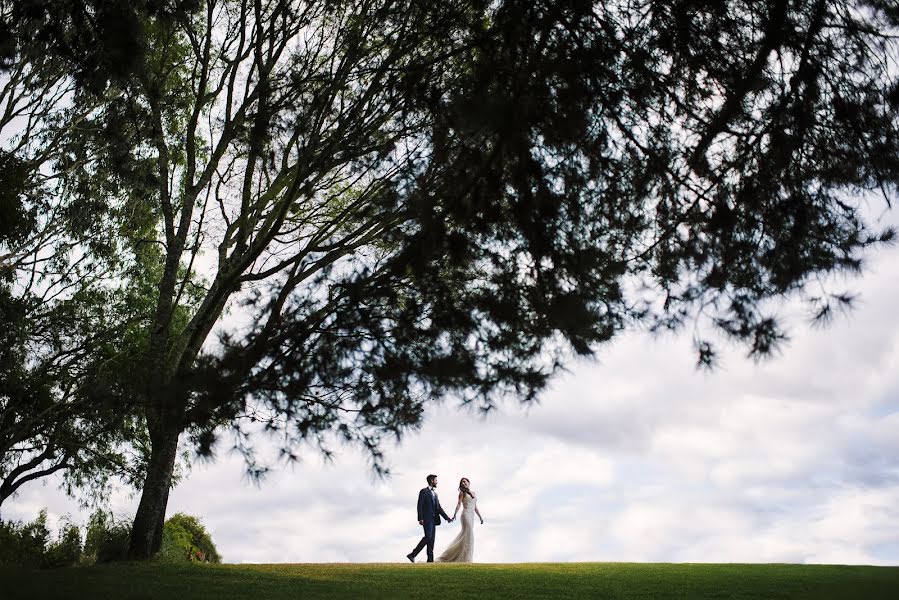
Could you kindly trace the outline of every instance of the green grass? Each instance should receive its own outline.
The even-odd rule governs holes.
[[[438,599],[539,598],[558,600],[563,598],[662,599],[687,598],[733,599],[899,599],[899,567],[769,564],[537,563],[525,564],[356,564],[176,565],[156,563],[126,563],[34,572],[0,570],[0,597],[5,599],[86,598],[126,600],[151,598],[203,600],[304,598],[407,598]]]

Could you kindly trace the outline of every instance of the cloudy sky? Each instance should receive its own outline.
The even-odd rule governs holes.
[[[402,562],[421,536],[414,505],[427,472],[438,473],[443,506],[452,513],[459,477],[469,477],[487,523],[476,526],[476,562],[564,561],[781,562],[899,564],[899,252],[892,248],[870,253],[865,276],[845,285],[860,294],[858,308],[823,330],[809,328],[799,312],[792,316],[792,340],[780,357],[757,365],[736,350],[726,353],[720,369],[711,373],[696,371],[689,336],[655,338],[635,332],[602,349],[595,361],[573,365],[529,412],[510,405],[486,420],[448,405],[432,407],[424,427],[388,452],[394,476],[385,481],[374,479],[363,456],[347,449],[330,465],[323,465],[312,452],[298,467],[278,470],[258,489],[245,480],[239,458],[222,455],[214,464],[200,464],[170,495],[169,514],[180,511],[201,516],[226,562]],[[64,515],[81,523],[88,517],[50,481],[28,484],[4,509],[4,518],[30,520],[46,506],[54,523]],[[110,501],[118,514],[132,516],[137,500],[119,492]],[[438,527],[436,550],[439,554],[459,530],[458,522]]]

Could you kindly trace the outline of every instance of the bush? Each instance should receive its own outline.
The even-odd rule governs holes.
[[[35,568],[44,566],[44,556],[50,537],[50,533],[47,527],[47,511],[43,508],[35,520],[22,526],[19,532],[19,563],[27,567]]]
[[[83,546],[80,528],[69,522],[62,523],[57,539],[52,540],[47,525],[47,512],[43,509],[34,521],[26,524],[19,522],[0,522],[0,566],[15,565],[31,568],[55,568],[81,564],[85,565],[123,560],[127,557],[131,531],[131,521],[100,510],[93,513],[88,521]],[[202,561],[220,563],[221,558],[208,532],[197,517],[178,512],[165,522],[162,542],[158,558],[163,561],[172,562]]]
[[[46,510],[42,510],[34,521],[24,524],[17,522],[0,523],[0,565],[16,565],[28,568],[55,568],[75,565],[80,561],[82,552],[80,531],[77,526],[68,523],[63,525],[56,540],[51,542]]]
[[[79,563],[82,555],[82,546],[81,533],[78,527],[69,522],[61,527],[60,533],[58,539],[48,547],[44,555],[44,567],[53,568],[71,566]]]
[[[191,533],[180,525],[170,520],[164,524],[164,529],[160,552],[158,556],[160,560],[167,562],[182,562],[190,560],[193,550],[193,537]]]
[[[98,562],[102,563],[126,559],[130,541],[131,529],[130,521],[116,517],[99,509],[90,518],[88,524],[84,550],[89,562]]]
[[[159,555],[160,560],[176,562],[195,560],[217,563],[221,563],[221,558],[210,536],[198,518],[181,513],[176,513],[165,522],[162,545]]]
[[[20,552],[20,537],[21,523],[15,522],[0,522],[0,565],[16,565],[20,564],[21,553]]]

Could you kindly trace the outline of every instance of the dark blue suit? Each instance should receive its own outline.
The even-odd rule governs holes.
[[[417,506],[418,519],[422,524],[425,535],[410,555],[413,558],[418,555],[422,548],[427,547],[427,562],[433,562],[434,558],[433,552],[435,539],[436,527],[441,524],[441,515],[448,521],[452,520],[446,514],[442,508],[429,487],[425,487],[420,491]]]

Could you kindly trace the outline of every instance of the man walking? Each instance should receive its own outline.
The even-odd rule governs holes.
[[[420,491],[417,505],[418,521],[424,531],[424,536],[412,552],[406,555],[410,562],[415,562],[415,558],[423,548],[427,546],[427,562],[434,562],[434,549],[436,526],[441,524],[441,516],[448,522],[452,522],[452,518],[448,517],[440,505],[436,490],[437,486],[437,475],[431,474],[426,477],[428,485]]]

